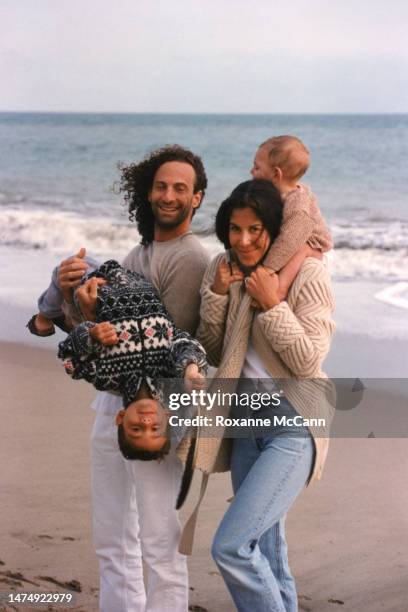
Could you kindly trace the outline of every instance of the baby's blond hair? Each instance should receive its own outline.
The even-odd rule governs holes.
[[[283,135],[270,138],[261,144],[260,147],[267,147],[268,157],[271,165],[281,168],[285,178],[290,181],[295,181],[301,178],[308,169],[310,161],[310,154],[307,148],[299,138],[288,135]]]

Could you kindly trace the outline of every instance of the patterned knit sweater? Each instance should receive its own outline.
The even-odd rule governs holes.
[[[299,185],[296,189],[291,190],[283,196],[284,205],[283,210],[283,220],[279,235],[272,245],[265,259],[265,265],[277,271],[284,267],[296,252],[306,243],[315,249],[325,252],[333,248],[332,238],[318,206],[316,197],[307,185]]]
[[[110,321],[115,327],[120,342],[112,346],[105,346],[92,339],[88,331],[96,324],[88,321],[82,323],[73,329],[66,339],[59,346],[59,357],[63,360],[66,371],[73,379],[85,379],[100,390],[119,391],[124,397],[125,406],[134,400],[143,380],[147,382],[153,395],[157,394],[157,380],[161,378],[177,377],[182,378],[186,367],[189,363],[196,363],[200,370],[206,371],[207,363],[204,348],[186,332],[179,330],[175,325],[155,292],[151,283],[139,274],[123,268],[115,261],[111,260],[101,265],[98,270],[87,277],[97,276],[108,280],[106,285],[99,287],[96,310],[96,322]]]
[[[255,311],[250,305],[251,299],[241,282],[232,284],[228,295],[223,296],[213,293],[211,288],[219,262],[223,255],[219,255],[212,261],[204,277],[202,286],[201,321],[197,336],[205,348],[210,364],[218,367],[214,379],[229,379],[229,391],[233,391],[241,373],[250,337],[255,350],[272,378],[279,379],[279,384],[285,395],[303,418],[326,418],[326,428],[309,428],[315,441],[316,453],[312,479],[320,478],[327,452],[329,427],[334,412],[335,398],[334,387],[320,368],[330,346],[330,339],[335,327],[331,316],[334,306],[334,301],[328,271],[322,262],[313,258],[306,259],[290,289],[287,300],[265,312]],[[203,430],[199,442],[196,466],[208,473],[225,470],[228,462],[228,444],[218,444],[217,453],[214,448],[214,440],[209,440]],[[224,408],[218,407],[221,414]]]

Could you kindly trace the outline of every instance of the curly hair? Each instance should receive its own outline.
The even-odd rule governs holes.
[[[194,188],[194,194],[201,190],[203,198],[207,184],[207,178],[201,158],[195,155],[190,151],[178,145],[168,145],[152,152],[138,164],[120,165],[121,177],[119,191],[125,194],[124,199],[128,206],[129,219],[136,222],[138,230],[141,236],[141,244],[146,246],[152,242],[154,237],[154,218],[150,204],[148,200],[148,195],[152,187],[154,178],[157,171],[164,163],[175,161],[187,163],[193,167],[196,176]]]

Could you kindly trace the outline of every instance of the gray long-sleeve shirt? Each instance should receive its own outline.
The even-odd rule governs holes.
[[[126,256],[123,262],[124,267],[141,274],[151,282],[157,291],[161,300],[176,324],[179,328],[194,335],[199,323],[200,289],[203,276],[210,259],[206,250],[191,231],[179,237],[165,242],[154,241],[146,247],[138,245]]]

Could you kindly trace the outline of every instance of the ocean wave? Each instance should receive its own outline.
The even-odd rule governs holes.
[[[128,252],[135,244],[138,238],[137,232],[134,226],[114,222],[110,219],[97,217],[81,217],[73,213],[61,211],[56,212],[48,210],[28,210],[10,209],[0,211],[0,244],[26,250],[45,250],[61,256],[76,252],[82,246],[86,246],[90,252],[98,256],[112,255],[117,251],[124,253]]]
[[[377,249],[339,248],[336,247],[329,255],[330,265],[330,270],[334,278],[338,280],[368,280],[390,282],[408,280],[408,253],[406,249],[397,249],[393,251]]]
[[[140,241],[135,226],[130,224],[124,216],[122,221],[114,221],[110,218],[93,216],[83,217],[71,212],[11,207],[0,211],[0,244],[22,250],[43,250],[62,256],[76,252],[82,245],[97,257],[118,257],[126,253]],[[331,269],[334,277],[338,279],[368,279],[394,281],[408,281],[408,225],[401,222],[394,223],[368,224],[356,226],[333,225],[332,230],[335,242],[335,249],[330,255]],[[214,235],[208,232],[200,232],[199,236],[212,255],[219,252],[222,248]]]
[[[331,225],[331,229],[333,236],[336,249],[368,250],[372,249],[384,251],[391,251],[405,248],[408,252],[408,222],[396,221],[391,222],[384,219],[377,218],[369,221],[364,221],[354,225],[343,224],[335,224]]]
[[[54,194],[50,195],[45,193],[33,196],[18,192],[14,192],[0,191],[0,215],[10,210],[18,210],[21,212],[28,212],[32,211],[57,213],[60,212],[70,212],[75,216],[87,218],[89,216],[93,216],[102,210],[108,216],[117,216],[117,208],[112,206],[113,196],[106,194],[104,199],[95,199],[90,196],[86,198],[83,193],[79,194],[68,195]]]
[[[374,297],[378,300],[399,308],[404,308],[402,309],[408,310],[408,282],[400,282],[393,285],[387,287],[376,293]]]

